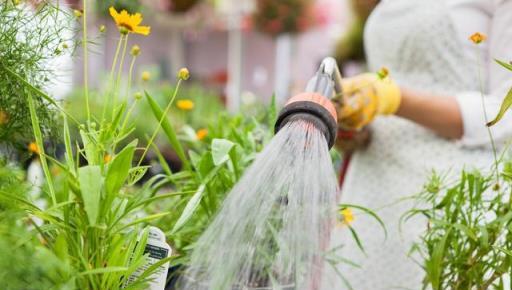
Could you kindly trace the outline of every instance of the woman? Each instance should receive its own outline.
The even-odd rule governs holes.
[[[420,266],[421,260],[407,257],[413,243],[418,240],[426,225],[426,220],[410,220],[399,232],[399,220],[402,214],[413,207],[412,203],[399,201],[420,191],[432,169],[455,172],[464,166],[469,167],[489,168],[493,159],[483,108],[479,72],[481,76],[482,89],[489,119],[495,116],[503,98],[512,85],[512,73],[497,65],[492,59],[512,61],[512,0],[383,0],[370,16],[365,29],[365,46],[371,72],[387,66],[393,81],[369,81],[374,76],[364,75],[347,80],[343,87],[348,91],[357,89],[362,84],[384,87],[358,92],[376,98],[381,116],[373,119],[373,115],[362,109],[360,118],[349,117],[342,111],[342,124],[346,127],[360,127],[371,121],[372,137],[369,147],[354,154],[343,187],[342,202],[357,204],[376,210],[387,226],[388,236],[386,241],[379,225],[368,217],[358,216],[352,224],[363,243],[366,255],[359,251],[346,228],[338,230],[333,237],[332,246],[344,244],[340,254],[358,264],[361,269],[339,264],[339,269],[356,290],[403,289],[421,289],[421,281],[424,274]],[[512,137],[512,113],[491,130],[498,143]],[[468,39],[476,31],[488,36],[487,40],[477,45]],[[346,288],[341,283],[338,289]]]

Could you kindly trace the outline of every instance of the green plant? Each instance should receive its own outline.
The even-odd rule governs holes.
[[[422,237],[421,241],[412,250],[420,253],[425,261],[423,265],[426,275],[424,282],[425,289],[429,284],[434,290],[443,289],[457,290],[462,289],[509,289],[512,285],[504,286],[504,277],[512,272],[512,194],[512,163],[507,160],[501,173],[505,182],[499,186],[495,181],[494,172],[486,173],[475,170],[463,170],[459,179],[452,183],[447,182],[446,178],[434,172],[422,192],[416,198],[426,206],[410,210],[404,218],[407,219],[416,215],[422,215],[428,219],[428,230]]]
[[[424,288],[457,290],[462,289],[512,289],[512,281],[509,286],[505,284],[512,271],[512,161],[498,156],[491,130],[487,129],[494,154],[494,166],[489,172],[463,169],[458,179],[451,181],[444,175],[433,172],[423,191],[414,197],[421,206],[412,209],[403,216],[404,221],[412,217],[420,215],[428,218],[428,228],[421,238],[421,241],[415,244],[411,251],[419,253],[425,262],[420,262],[425,272]],[[488,128],[495,125],[512,105],[512,89],[510,89],[503,102],[500,110],[494,120],[487,123]],[[485,40],[485,36],[476,32],[470,38],[476,45]],[[484,97],[482,92],[482,108],[487,122],[487,116]],[[496,60],[503,67],[512,71],[512,65]]]
[[[73,49],[74,42],[64,38],[66,26],[61,24],[63,19],[68,17],[58,7],[45,1],[32,10],[26,9],[25,5],[15,5],[13,1],[4,0],[0,6],[0,141],[0,145],[7,149],[15,148],[19,149],[25,148],[32,139],[32,131],[28,101],[24,93],[28,85],[25,80],[35,87],[41,89],[52,82],[56,73],[48,68],[48,63],[55,57]],[[42,123],[41,130],[44,137],[56,133],[56,123],[55,112],[49,104],[55,101],[40,95],[34,95],[33,99],[37,113]]]
[[[39,218],[43,225],[34,224],[42,246],[56,257],[56,264],[68,269],[65,273],[71,282],[71,289],[144,289],[150,274],[154,272],[159,265],[168,262],[170,258],[163,259],[152,266],[142,270],[142,274],[134,278],[132,274],[146,264],[145,248],[149,230],[144,229],[144,225],[167,214],[167,212],[148,215],[142,210],[151,203],[166,198],[166,195],[155,196],[157,179],[151,179],[140,187],[134,185],[144,174],[149,167],[133,164],[134,152],[139,149],[137,140],[125,141],[133,130],[133,125],[130,121],[131,113],[138,102],[128,97],[129,88],[122,88],[120,84],[128,34],[121,30],[121,35],[118,52],[114,59],[110,76],[110,86],[103,96],[109,100],[108,104],[99,115],[91,114],[88,87],[86,78],[84,90],[86,115],[85,123],[80,124],[62,109],[62,142],[65,148],[62,160],[47,153],[43,144],[44,137],[41,127],[41,119],[36,108],[36,98],[52,99],[23,76],[11,70],[10,74],[25,85],[21,96],[27,100],[31,122],[41,164],[46,180],[46,184],[42,191],[48,196],[49,208],[40,208],[26,196],[19,196],[9,191],[0,191],[0,199],[14,201],[29,219]],[[83,25],[83,43],[84,59],[87,59],[87,12],[82,15]],[[78,128],[79,138],[72,141],[68,121]],[[138,54],[132,54],[132,68]],[[87,76],[86,61],[83,67]],[[147,146],[142,155],[148,151]],[[174,93],[175,98],[178,89]]]
[[[206,228],[214,217],[227,193],[239,179],[244,171],[252,162],[257,154],[272,137],[270,126],[274,124],[276,113],[275,104],[270,109],[252,118],[240,114],[233,116],[226,113],[221,113],[216,121],[208,126],[208,134],[201,140],[197,139],[195,131],[190,127],[184,127],[181,134],[177,134],[172,128],[169,120],[164,119],[162,126],[169,143],[177,152],[184,151],[182,146],[186,145],[190,149],[183,162],[191,162],[179,172],[173,173],[158,150],[156,151],[165,174],[162,180],[162,185],[171,186],[175,192],[186,193],[182,195],[177,194],[163,203],[155,205],[156,209],[150,211],[159,211],[164,210],[171,213],[160,220],[161,227],[171,229],[167,231],[169,241],[179,258],[173,261],[178,264],[186,262],[194,243]],[[163,112],[151,96],[147,95],[147,99],[153,109],[157,120],[161,118]]]
[[[27,197],[30,187],[24,180],[24,171],[0,159],[0,192],[13,194],[20,199],[7,199],[0,197],[0,256],[0,278],[3,289],[11,290],[24,289],[69,289],[71,282],[69,274],[69,269],[59,261],[59,259],[53,252],[42,245],[33,232],[38,229],[35,221],[19,210],[18,200]],[[31,230],[26,225],[31,225]]]

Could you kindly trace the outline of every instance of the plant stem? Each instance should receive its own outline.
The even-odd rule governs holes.
[[[115,84],[115,88],[113,100],[113,107],[114,111],[117,104],[117,99],[119,94],[119,86],[121,78],[124,62],[124,60],[126,53],[127,44],[129,35],[127,34],[124,38],[123,43],[123,47],[120,60],[117,74],[117,78]]]
[[[84,90],[84,94],[86,102],[87,122],[90,123],[90,108],[89,104],[88,85],[88,58],[87,35],[87,0],[83,0],[83,11],[82,20],[83,30],[82,34],[83,38],[82,40],[83,52],[83,72]]]
[[[482,56],[481,51],[479,48],[477,51],[478,74],[478,75],[480,90],[482,107],[484,115],[485,122],[486,124],[489,122],[486,108],[484,92],[483,82],[481,74],[481,60]],[[496,181],[498,185],[500,184],[499,169],[499,163],[498,159],[496,146],[490,126],[486,126],[489,138],[491,143],[494,159],[494,165],[495,169]]]
[[[33,130],[37,145],[39,149],[39,155],[41,162],[42,168],[48,185],[53,206],[57,205],[54,186],[52,178],[50,171],[48,167],[46,156],[44,150],[42,134],[33,99],[31,91],[27,91],[28,101],[31,119]]]
[[[142,155],[137,165],[138,166],[140,166],[143,160],[146,155],[149,148],[156,137],[163,121],[167,116],[167,114],[171,107],[177,95],[182,79],[180,78],[177,83],[175,90],[171,99],[163,112],[162,116],[159,121],[157,127],[153,133],[145,149],[144,150]]]
[[[137,56],[133,56],[133,57],[130,64],[128,76],[128,83],[126,95],[126,98],[127,100],[130,95],[131,86],[133,71],[134,66]]]
[[[114,78],[114,72],[117,65],[117,61],[122,43],[124,38],[124,35],[120,35],[122,36],[119,38],[115,54],[113,60],[111,68],[111,70],[109,78],[109,84],[112,85]],[[110,105],[110,96],[108,96],[107,99],[106,103],[103,108],[102,118],[104,120],[107,107]],[[110,94],[112,94],[114,88],[110,87],[109,90]]]

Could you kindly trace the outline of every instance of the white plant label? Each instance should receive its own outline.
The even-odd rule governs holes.
[[[141,275],[148,268],[161,260],[170,256],[172,252],[171,247],[166,242],[165,235],[159,228],[151,226],[149,229],[147,243],[143,254],[149,254],[145,265],[137,269],[130,277],[127,282],[128,285]],[[150,281],[146,290],[164,290],[169,266],[169,261],[159,267],[153,274],[148,277]]]

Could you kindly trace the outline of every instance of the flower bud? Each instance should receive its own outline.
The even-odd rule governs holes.
[[[137,45],[133,45],[131,49],[130,55],[131,54],[133,56],[137,56],[139,55],[141,50],[139,46]]]
[[[178,73],[178,75],[179,79],[184,80],[185,80],[189,79],[190,75],[189,70],[186,68],[181,68]]]
[[[149,72],[148,71],[144,71],[142,74],[142,80],[146,82],[150,80],[151,76]]]
[[[78,18],[82,17],[83,13],[82,11],[75,9],[74,8],[73,13],[76,18]]]

